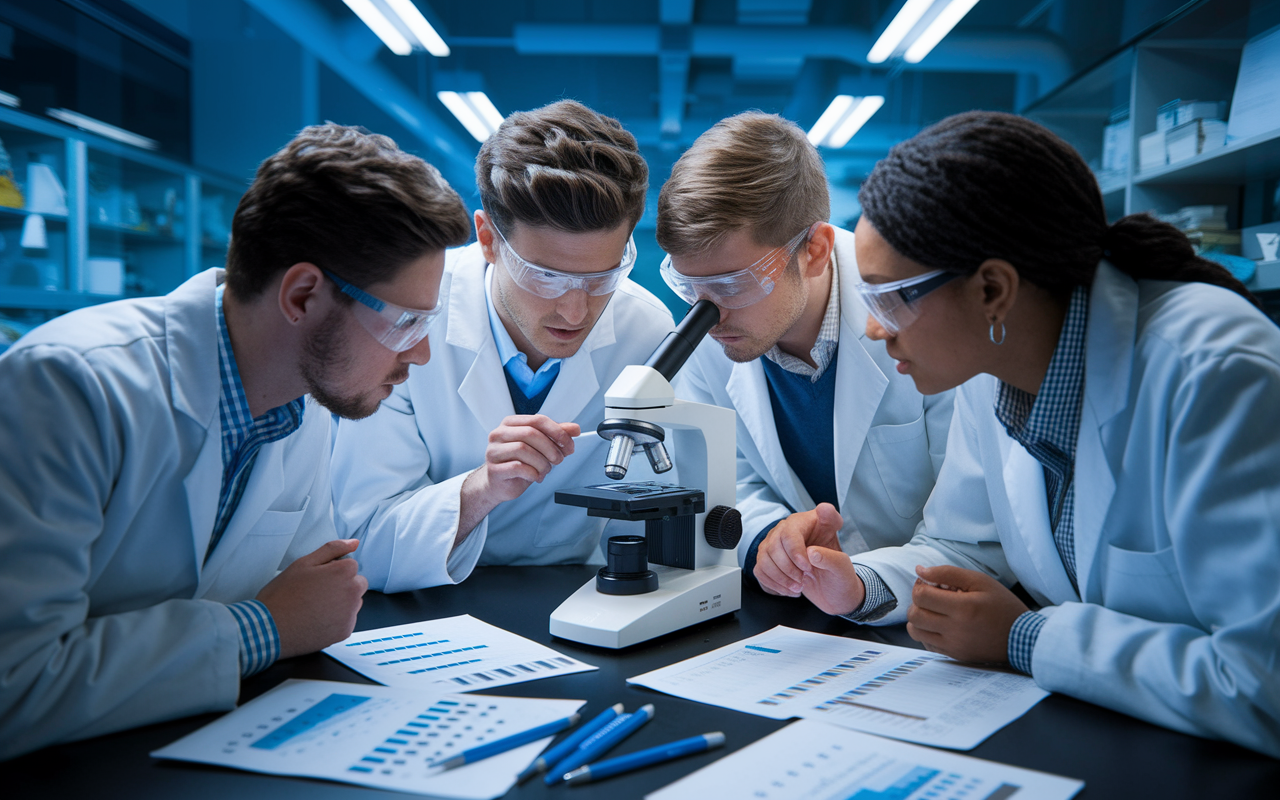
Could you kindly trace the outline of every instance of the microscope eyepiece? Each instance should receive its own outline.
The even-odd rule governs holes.
[[[720,321],[720,312],[717,306],[709,300],[703,299],[694,304],[682,319],[675,330],[667,335],[645,364],[660,373],[667,381],[671,381],[705,336]]]

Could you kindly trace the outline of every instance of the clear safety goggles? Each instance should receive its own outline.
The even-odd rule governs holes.
[[[772,250],[750,266],[744,269],[722,274],[698,277],[684,275],[673,267],[670,255],[666,256],[660,266],[660,273],[666,284],[683,300],[691,305],[704,298],[722,308],[737,309],[751,305],[763,299],[772,292],[778,276],[785,270],[792,257],[813,230],[811,225],[786,244]]]
[[[913,278],[881,284],[856,283],[854,287],[859,297],[870,313],[885,330],[895,335],[919,317],[918,301],[927,294],[956,278],[961,277],[960,273],[935,270]]]
[[[593,296],[599,296],[612,293],[633,268],[637,258],[637,252],[633,237],[629,237],[618,265],[607,271],[591,273],[572,273],[541,266],[527,261],[518,255],[495,224],[493,228],[497,233],[504,249],[503,264],[516,284],[525,290],[545,299],[556,299],[571,291],[580,289]]]
[[[322,270],[326,276],[336,284],[340,291],[358,301],[352,307],[355,317],[376,340],[394,352],[404,352],[415,346],[427,336],[429,324],[443,311],[443,304],[437,303],[435,308],[428,310],[411,309],[393,304],[375,297],[327,270]]]

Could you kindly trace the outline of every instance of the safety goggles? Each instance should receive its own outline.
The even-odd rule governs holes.
[[[885,330],[895,335],[920,316],[917,303],[922,297],[956,278],[961,277],[960,273],[935,270],[913,278],[881,284],[856,283],[854,289],[870,313]]]
[[[701,277],[687,276],[677,271],[672,264],[670,255],[666,256],[659,267],[664,282],[683,300],[691,305],[704,298],[722,308],[737,309],[751,305],[763,299],[772,292],[778,277],[785,270],[791,259],[812,230],[811,225],[786,244],[772,250],[747,268],[733,272]]]
[[[561,271],[529,262],[518,255],[497,226],[492,226],[501,241],[504,251],[503,264],[515,283],[523,289],[545,299],[556,299],[571,291],[579,289],[594,297],[612,293],[629,273],[636,262],[637,252],[633,238],[629,237],[619,264],[611,270],[592,273],[574,273]]]
[[[429,324],[443,309],[443,304],[437,303],[435,308],[428,310],[417,310],[396,305],[375,297],[327,270],[322,270],[326,276],[336,284],[340,291],[358,301],[352,307],[355,317],[376,340],[394,352],[405,352],[420,342],[427,336]]]

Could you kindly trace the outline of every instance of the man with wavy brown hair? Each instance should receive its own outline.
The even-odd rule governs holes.
[[[331,517],[328,459],[331,414],[366,417],[405,375],[409,365],[427,361],[426,326],[436,307],[445,248],[467,240],[467,209],[435,169],[382,136],[331,124],[308,128],[262,164],[234,214],[227,268],[201,272],[164,297],[130,299],[72,312],[33,331],[0,357],[0,380],[7,398],[0,411],[0,525],[0,759],[43,746],[236,705],[241,678],[267,668],[278,658],[316,651],[351,634],[366,584],[349,555],[358,543],[337,538]]]
[[[362,567],[372,586],[389,592],[462,581],[475,565],[575,563],[596,560],[605,520],[553,503],[554,489],[585,486],[602,480],[606,444],[597,438],[574,440],[581,431],[593,431],[604,416],[604,392],[627,364],[642,363],[673,327],[671,315],[654,296],[626,278],[637,257],[630,234],[643,213],[648,172],[634,139],[618,122],[572,101],[563,101],[510,116],[480,149],[475,170],[483,208],[474,214],[477,243],[449,254],[440,296],[446,310],[433,334],[436,349],[429,365],[416,368],[373,418],[340,426],[333,455],[336,523],[342,534],[362,539]]]

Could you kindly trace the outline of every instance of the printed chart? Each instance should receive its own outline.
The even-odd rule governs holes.
[[[1027,676],[961,664],[938,654],[779,627],[768,632],[632,679],[628,682],[697,701],[777,719],[802,718],[818,719],[857,730],[943,747],[969,750],[1048,696]]]
[[[884,739],[809,720],[801,720],[650,795],[645,800],[704,800],[708,797],[738,797],[756,800],[1000,800],[1067,800],[1083,789],[1083,782]]]
[[[152,755],[156,757],[215,764],[258,772],[322,778],[395,790],[474,800],[488,800],[508,791],[519,771],[551,740],[551,736],[473,765],[446,772],[428,765],[473,747],[568,716],[584,703],[577,700],[548,700],[435,693],[336,682],[291,680]]]
[[[410,688],[445,687],[450,691],[464,692],[597,669],[593,666],[568,657],[542,645],[467,615],[452,617],[355,633],[346,640],[325,648],[324,652],[361,674],[386,685]]]

